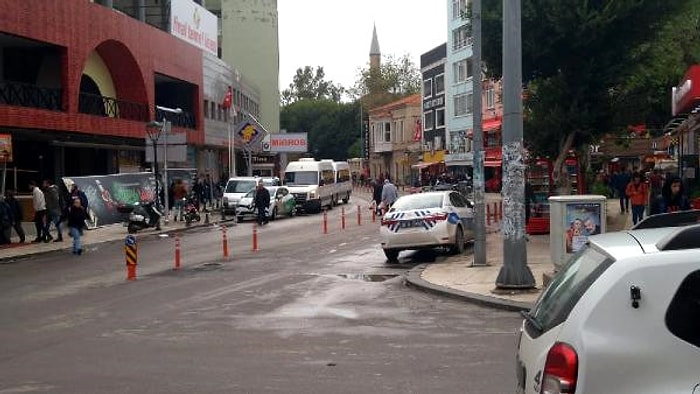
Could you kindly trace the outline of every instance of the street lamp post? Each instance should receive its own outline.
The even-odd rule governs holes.
[[[168,160],[167,156],[168,148],[168,143],[167,138],[169,129],[171,124],[164,115],[162,123],[162,131],[164,139],[164,164],[163,183],[166,192],[169,186],[168,181],[168,177],[167,173],[168,169]],[[164,193],[164,209],[165,223],[168,223],[169,219],[169,203],[167,193]],[[156,106],[157,109],[161,111],[166,112],[177,114],[182,114],[183,110],[180,108],[174,108],[176,109],[160,106]]]
[[[146,132],[153,145],[153,171],[156,183],[156,187],[155,196],[156,205],[158,205],[160,201],[160,182],[158,178],[158,169],[157,148],[157,144],[162,132],[163,128],[162,123],[155,121],[150,121],[146,126]]]

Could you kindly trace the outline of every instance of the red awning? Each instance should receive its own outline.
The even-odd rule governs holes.
[[[485,160],[484,162],[484,166],[487,167],[500,167],[502,163],[502,161],[500,160]]]
[[[482,130],[485,131],[493,130],[498,129],[502,126],[502,121],[499,117],[498,119],[490,119],[482,122]]]

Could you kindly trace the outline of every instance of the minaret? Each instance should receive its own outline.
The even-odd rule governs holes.
[[[376,27],[376,23],[374,26],[372,39],[370,51],[369,56],[370,54],[370,68],[380,68],[381,56],[380,49],[378,41]]]

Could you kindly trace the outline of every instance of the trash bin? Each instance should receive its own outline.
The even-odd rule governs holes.
[[[550,256],[557,272],[570,257],[586,244],[589,236],[606,232],[606,197],[601,195],[569,195],[567,196],[555,196],[549,197],[550,207]]]

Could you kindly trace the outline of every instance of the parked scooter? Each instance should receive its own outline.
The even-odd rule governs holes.
[[[199,211],[199,205],[197,200],[193,196],[188,198],[184,198],[183,205],[183,216],[187,225],[193,222],[200,222],[201,218]]]
[[[119,212],[125,213],[129,214],[127,225],[128,234],[133,234],[140,230],[147,228],[155,228],[156,230],[160,230],[160,219],[162,215],[151,201],[143,201],[139,202],[136,202],[132,205],[123,205],[118,207]]]

